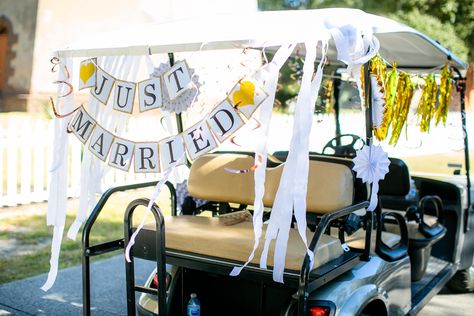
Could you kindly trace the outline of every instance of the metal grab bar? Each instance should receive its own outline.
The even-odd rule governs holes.
[[[166,260],[165,237],[165,227],[164,216],[157,205],[153,204],[150,210],[155,218],[156,232],[156,252],[157,256],[156,260],[158,280],[158,290],[157,295],[159,316],[167,316],[168,314],[166,290]],[[135,291],[146,292],[144,289],[135,285],[134,265],[133,248],[130,252],[130,262],[125,261],[127,292],[127,310],[129,316],[133,316],[136,314],[135,301]],[[148,206],[150,200],[142,198],[132,201],[127,207],[124,217],[125,226],[124,227],[125,244],[127,245],[133,232],[133,213],[138,206]]]
[[[83,308],[83,315],[87,316],[91,315],[90,284],[90,257],[119,249],[124,248],[124,240],[122,239],[104,243],[99,245],[90,246],[90,232],[100,213],[108,200],[114,193],[148,187],[156,185],[159,181],[154,181],[150,182],[140,183],[135,184],[119,186],[108,189],[101,197],[86,221],[84,225],[82,236],[82,274]],[[172,208],[171,211],[172,215],[176,215],[177,209],[176,191],[172,183],[167,181],[165,184],[168,188],[170,192]]]
[[[308,248],[313,252],[322,236],[331,222],[337,219],[350,214],[355,211],[368,207],[369,203],[365,201],[355,205],[349,206],[327,214],[322,216],[315,233]],[[310,266],[309,256],[306,254],[300,274],[298,292],[298,315],[302,316],[306,316],[307,302],[309,293],[307,291],[309,279],[309,275],[311,271]],[[370,252],[370,242],[373,212],[367,212],[366,216],[370,225],[366,235],[366,243],[363,255],[363,257],[368,259]]]

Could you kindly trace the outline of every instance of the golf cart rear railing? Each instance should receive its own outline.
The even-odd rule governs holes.
[[[242,263],[238,263],[220,258],[215,258],[194,253],[193,254],[164,249],[164,238],[165,226],[160,209],[155,204],[151,210],[156,221],[155,239],[138,235],[130,256],[131,262],[126,264],[127,280],[127,302],[129,315],[135,315],[135,297],[134,292],[138,291],[156,295],[157,293],[166,292],[165,285],[161,280],[165,280],[165,262],[162,257],[166,255],[166,263],[186,268],[227,275],[234,266]],[[310,270],[308,256],[304,261],[299,274],[287,271],[285,273],[285,283],[294,284],[298,294],[299,315],[306,315],[306,306],[308,294],[351,269],[362,260],[367,260],[369,256],[371,243],[371,229],[367,229],[365,239],[365,249],[347,252],[335,259],[313,270]],[[148,260],[157,260],[158,282],[158,291],[136,286],[134,282],[134,267],[133,262],[135,257]],[[313,252],[316,248],[321,237],[330,227],[331,223],[367,206],[369,202],[363,202],[323,215],[321,218],[309,247]],[[125,243],[134,231],[132,220],[133,211],[139,206],[148,206],[149,199],[137,199],[128,205],[125,217],[127,226],[125,230],[126,234]],[[258,278],[271,280],[272,274],[271,270],[262,269],[254,265],[250,265],[241,273]],[[166,315],[162,306],[166,306],[166,313],[170,312],[166,303],[166,295],[158,294],[158,303],[160,315]],[[364,223],[364,228],[372,228],[372,213],[367,213]],[[344,238],[342,233],[339,238]]]
[[[90,245],[90,233],[97,219],[110,197],[115,193],[155,186],[158,182],[155,181],[149,182],[113,187],[106,191],[101,197],[88,218],[84,226],[82,237],[82,273],[83,295],[83,315],[91,315],[91,302],[90,279],[90,257],[96,256],[125,248],[124,238],[106,242],[94,245]],[[171,202],[171,211],[172,215],[176,215],[176,192],[174,186],[169,182],[164,182],[170,192]]]

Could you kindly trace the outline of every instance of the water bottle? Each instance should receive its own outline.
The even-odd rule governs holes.
[[[187,308],[187,316],[200,316],[200,303],[198,299],[197,300],[197,295],[194,293],[193,293],[189,296],[191,297],[188,303]]]

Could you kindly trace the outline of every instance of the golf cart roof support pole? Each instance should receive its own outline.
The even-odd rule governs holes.
[[[466,233],[469,229],[469,212],[471,208],[471,196],[470,192],[471,188],[470,171],[470,166],[469,143],[468,138],[466,117],[465,102],[466,79],[465,79],[457,68],[453,66],[453,70],[457,73],[458,77],[456,81],[457,88],[460,94],[460,100],[461,116],[463,133],[464,143],[465,169],[466,172],[467,198],[468,203],[467,210],[465,210],[465,219],[464,223],[465,225],[464,230]]]
[[[366,131],[366,145],[370,145],[372,138],[372,128],[373,124],[372,119],[372,104],[371,91],[370,68],[370,61],[363,65],[363,76],[364,74],[363,82],[365,111]]]
[[[182,118],[182,114],[180,113],[176,113],[177,130],[180,134],[184,131]],[[175,60],[174,53],[170,52],[172,53],[168,53],[169,62],[171,67],[175,64]],[[186,158],[186,162],[185,160],[186,166],[190,167],[191,165],[191,163],[187,157]]]
[[[339,100],[340,88],[341,80],[336,78],[333,83],[334,89],[333,91],[334,95],[335,102],[333,108],[334,108],[335,118],[335,127],[336,145],[339,146],[341,145],[341,141],[339,137],[337,137],[341,135],[340,120],[340,107]]]

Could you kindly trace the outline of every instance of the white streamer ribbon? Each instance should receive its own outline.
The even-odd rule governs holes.
[[[264,81],[264,89],[269,95],[260,106],[259,121],[261,126],[257,131],[261,133],[258,138],[258,141],[255,153],[255,165],[258,166],[254,173],[255,187],[254,210],[253,220],[254,232],[254,247],[248,259],[242,266],[234,267],[230,274],[232,276],[237,276],[254,258],[255,252],[259,245],[259,241],[262,234],[263,218],[264,207],[263,203],[263,199],[265,187],[265,175],[268,150],[267,142],[269,131],[270,121],[272,114],[278,80],[279,71],[293,51],[296,45],[294,44],[289,44],[281,46],[270,63],[265,65],[259,72],[259,81]],[[261,162],[256,160],[262,158]]]
[[[129,242],[126,247],[125,252],[125,257],[127,262],[131,262],[130,253],[131,249],[135,243],[135,239],[138,234],[142,229],[151,211],[153,205],[158,198],[161,192],[163,186],[168,179],[174,167],[166,170],[164,174],[162,179],[156,184],[155,189],[151,197],[147,207],[147,210],[143,216],[141,221],[139,225],[130,238]]]
[[[48,199],[47,220],[47,225],[54,226],[52,243],[51,248],[50,269],[47,280],[41,289],[47,291],[53,285],[57,275],[59,254],[61,245],[66,216],[67,187],[68,161],[67,157],[68,151],[68,136],[67,132],[68,118],[56,118],[54,122],[54,132],[53,151],[52,155],[53,159],[50,171],[51,175]],[[71,58],[67,58],[60,61],[58,75],[58,81],[68,81],[68,77],[67,73],[69,70],[69,78],[72,78],[73,63]],[[56,97],[56,103],[59,109],[64,113],[70,112],[74,106],[74,93],[62,98]],[[63,94],[61,93],[62,86],[58,84],[57,95]]]
[[[310,258],[310,266],[312,267],[314,255],[307,247],[306,230],[306,206],[307,184],[309,164],[309,136],[312,126],[312,116],[317,95],[321,81],[327,47],[327,42],[322,40],[322,57],[315,76],[313,78],[317,42],[305,42],[306,54],[302,81],[295,110],[295,117],[291,142],[288,157],[285,164],[279,187],[277,191],[271,215],[265,238],[265,243],[260,262],[260,268],[266,268],[269,247],[272,240],[276,239],[274,258],[273,281],[283,283],[285,260],[293,210],[297,223],[298,231],[307,249],[307,253]]]

